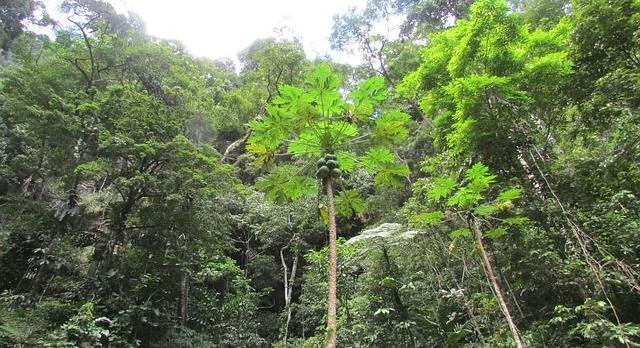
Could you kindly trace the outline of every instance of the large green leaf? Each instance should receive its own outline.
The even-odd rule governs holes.
[[[326,117],[330,117],[341,112],[344,108],[345,104],[339,92],[340,80],[338,76],[332,72],[330,67],[326,64],[323,63],[318,65],[307,77],[306,82],[308,89],[308,95],[310,100],[321,115]]]
[[[441,211],[434,211],[432,212],[428,212],[419,214],[410,218],[411,223],[420,227],[429,226],[437,224],[441,222],[444,217],[444,213]]]
[[[311,127],[306,128],[288,147],[288,152],[298,157],[305,156],[317,156],[325,153],[332,152],[343,144],[354,137],[358,135],[358,131],[355,125],[347,122],[337,121],[332,122],[321,122]]]
[[[266,198],[274,201],[278,203],[283,203],[290,200],[294,200],[302,197],[314,194],[316,191],[316,180],[306,176],[301,176],[296,174],[298,169],[294,166],[290,165],[286,165],[275,168],[273,172],[266,176],[256,183],[256,187],[266,193]]]
[[[292,115],[285,110],[274,106],[270,106],[267,108],[268,114],[263,119],[250,122],[249,126],[253,130],[252,134],[248,140],[248,143],[259,143],[270,149],[275,149],[283,141],[287,139],[294,125],[293,122]]]
[[[356,89],[352,91],[349,95],[353,103],[354,109],[354,114],[361,119],[371,116],[376,106],[386,99],[387,95],[384,79],[383,77],[378,76],[367,79],[361,82]]]
[[[428,191],[427,195],[431,200],[437,201],[448,196],[452,192],[456,185],[456,181],[452,178],[448,177],[442,177],[434,179],[434,186]]]
[[[365,154],[361,162],[364,167],[370,172],[374,172],[378,171],[387,166],[395,162],[395,157],[388,148],[382,147],[378,147],[369,149]]]
[[[455,240],[456,239],[460,238],[467,237],[471,236],[471,231],[467,228],[462,228],[454,230],[450,233],[450,237]]]
[[[465,173],[465,178],[470,182],[466,185],[469,189],[476,193],[480,193],[484,191],[494,182],[496,177],[490,173],[489,168],[481,163],[476,163],[469,169]]]
[[[505,190],[500,193],[496,199],[497,203],[505,203],[505,202],[520,198],[523,192],[521,188],[510,188],[506,190]]]
[[[365,209],[365,202],[358,192],[354,190],[345,190],[340,193],[335,199],[337,214],[344,217],[350,217],[354,214],[358,213],[362,213]]]
[[[408,134],[406,126],[410,119],[408,114],[398,111],[390,111],[382,114],[375,122],[376,126],[372,133],[372,139],[375,144],[392,144],[397,143],[406,139]]]

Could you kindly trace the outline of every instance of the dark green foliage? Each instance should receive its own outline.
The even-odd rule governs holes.
[[[110,347],[322,347],[325,334],[328,250],[325,246],[328,211],[323,184],[332,181],[338,232],[338,347],[512,347],[513,339],[483,265],[473,223],[477,224],[507,305],[527,347],[636,347],[640,342],[640,98],[640,6],[637,0],[518,0],[506,1],[375,0],[336,16],[330,44],[338,50],[358,49],[362,67],[308,60],[299,39],[269,38],[257,40],[239,55],[239,72],[231,59],[212,60],[192,57],[181,43],[149,37],[137,16],[118,14],[109,3],[97,0],[63,1],[64,16],[51,38],[36,34],[50,23],[40,1],[8,0],[0,5],[0,347],[101,347],[108,341]]]

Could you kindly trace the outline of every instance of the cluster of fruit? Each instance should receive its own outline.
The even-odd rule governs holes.
[[[325,179],[330,177],[337,178],[341,176],[343,172],[339,169],[339,165],[337,161],[337,157],[332,154],[327,154],[318,161],[317,165],[318,169],[315,176],[319,179]]]

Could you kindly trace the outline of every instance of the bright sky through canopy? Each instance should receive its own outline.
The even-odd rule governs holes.
[[[343,13],[351,7],[363,7],[367,0],[324,0],[320,1],[300,0],[234,0],[230,1],[212,0],[182,0],[178,1],[160,0],[109,0],[119,12],[133,11],[145,21],[148,34],[162,38],[181,40],[193,54],[212,58],[227,57],[235,59],[238,52],[250,45],[255,39],[273,36],[275,28],[287,27],[293,34],[301,39],[308,56],[312,58],[329,54],[336,60],[345,62],[354,61],[352,57],[331,52],[328,39],[330,34],[334,15]],[[59,4],[61,0],[44,0],[50,11]]]

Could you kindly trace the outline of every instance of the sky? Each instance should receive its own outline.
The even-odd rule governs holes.
[[[318,56],[330,55],[336,61],[347,63],[358,63],[358,59],[355,55],[331,51],[329,41],[334,15],[344,13],[351,7],[363,8],[367,0],[202,0],[108,0],[118,12],[125,13],[129,11],[137,13],[146,24],[147,34],[161,38],[181,40],[193,55],[213,58],[228,57],[235,60],[239,52],[250,45],[255,39],[273,36],[276,28],[286,27],[301,39],[308,57],[312,59]],[[61,1],[57,0],[45,0],[48,9],[51,13]]]

